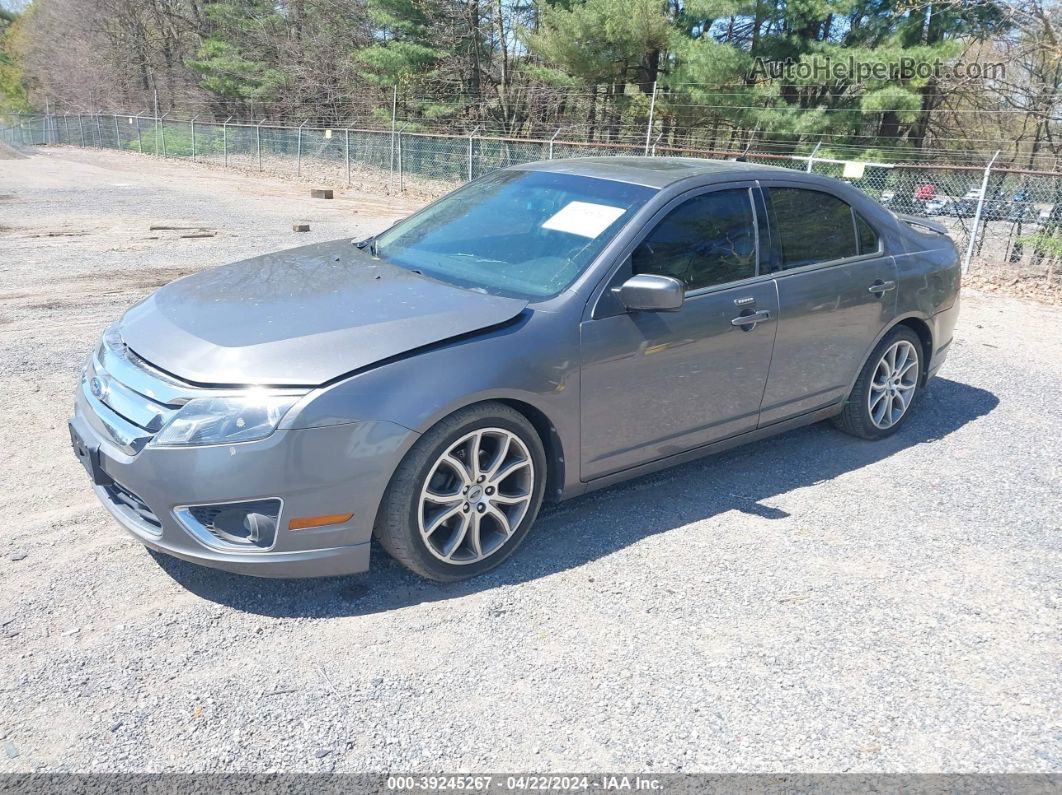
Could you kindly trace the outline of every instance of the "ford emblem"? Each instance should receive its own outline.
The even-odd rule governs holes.
[[[101,400],[104,398],[108,391],[107,384],[98,377],[93,377],[90,381],[90,390],[93,396]]]

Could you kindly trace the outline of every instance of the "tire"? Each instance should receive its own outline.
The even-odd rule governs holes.
[[[924,355],[921,340],[908,326],[900,325],[887,334],[875,348],[866,361],[841,413],[832,420],[835,427],[851,435],[870,440],[883,439],[897,432],[909,418],[924,386]],[[895,349],[896,361],[900,361],[901,377],[897,379],[887,359]]]
[[[374,533],[390,556],[418,575],[441,583],[471,578],[494,568],[511,556],[527,534],[541,507],[547,476],[547,465],[543,444],[534,427],[522,414],[502,403],[490,402],[468,407],[443,419],[418,439],[398,467],[384,495]]]

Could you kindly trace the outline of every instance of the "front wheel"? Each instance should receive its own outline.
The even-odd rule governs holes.
[[[920,391],[923,367],[921,342],[916,334],[907,326],[898,326],[881,341],[871,354],[861,372],[841,414],[834,419],[835,426],[847,433],[866,439],[880,439],[895,433],[907,419]]]
[[[513,553],[530,528],[541,505],[546,479],[546,461],[542,443],[533,426],[523,415],[502,403],[486,403],[464,409],[439,422],[416,442],[398,468],[385,494],[376,528],[376,536],[391,556],[419,575],[438,581],[453,581],[475,576],[499,565]]]

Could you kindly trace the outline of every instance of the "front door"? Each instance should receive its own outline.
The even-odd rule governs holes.
[[[581,391],[582,448],[581,477],[587,480],[646,463],[755,428],[774,343],[778,300],[774,281],[758,278],[758,230],[749,187],[710,190],[674,203],[638,245],[612,285],[633,274],[650,273],[674,276],[688,288],[684,304],[678,312],[629,312],[618,306],[581,324],[582,368]]]
[[[884,255],[877,231],[846,203],[830,193],[778,183],[764,187],[769,208],[773,249],[770,266],[776,269],[779,301],[778,337],[759,419],[763,426],[837,403],[845,396],[860,368],[870,346],[895,315],[897,272],[894,258]]]

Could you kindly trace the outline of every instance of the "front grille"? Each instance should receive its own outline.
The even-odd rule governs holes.
[[[81,383],[81,395],[88,421],[100,434],[114,442],[122,451],[135,456],[151,441],[184,405],[197,398],[212,398],[244,395],[245,391],[239,388],[194,386],[158,369],[127,347],[113,327],[106,332],[98,349],[85,368]],[[287,394],[305,394],[305,389],[298,388]]]
[[[135,455],[151,440],[183,405],[203,390],[183,384],[161,373],[135,355],[113,333],[108,333],[87,366],[82,381],[82,391],[86,403],[91,410],[89,421],[127,453]]]
[[[161,533],[162,526],[157,516],[139,496],[116,482],[111,483],[103,488],[113,504],[124,514],[140,525],[145,531],[157,535]]]

